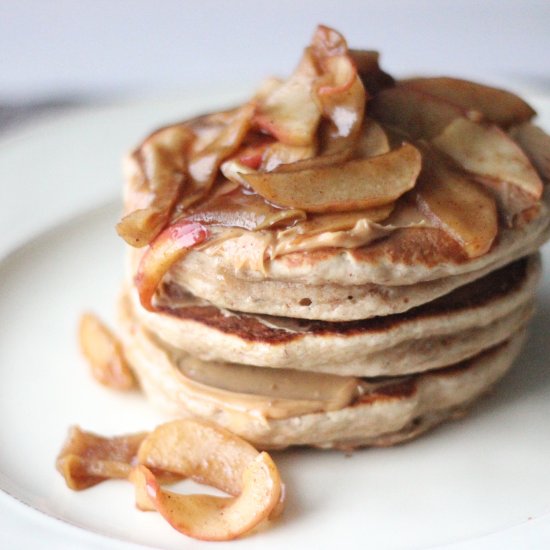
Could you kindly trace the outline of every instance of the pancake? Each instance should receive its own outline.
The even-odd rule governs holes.
[[[304,381],[288,382],[282,396],[258,395],[227,389],[225,381],[233,378],[231,371],[236,365],[215,365],[227,373],[224,377],[217,370],[218,388],[205,384],[203,379],[193,380],[189,373],[194,372],[201,376],[200,361],[164,344],[135,321],[124,306],[120,312],[121,335],[126,355],[143,389],[152,403],[174,417],[194,416],[209,419],[243,437],[259,448],[282,448],[294,445],[309,445],[327,447],[349,447],[393,444],[412,437],[468,408],[474,400],[489,389],[508,369],[519,352],[525,331],[521,330],[504,342],[460,363],[448,367],[402,377],[372,378],[333,377],[325,374],[299,373],[307,377]],[[256,368],[261,376],[279,377],[283,383],[286,374],[298,372]],[[328,390],[328,398],[319,397],[313,377],[322,377],[321,387]],[[289,385],[302,388],[307,394],[285,397]],[[336,378],[340,382],[334,391]]]
[[[350,448],[367,445],[389,445],[410,439],[443,421],[460,416],[506,372],[518,354],[534,305],[535,287],[541,270],[538,250],[550,237],[550,196],[547,153],[550,137],[530,123],[536,112],[520,98],[505,91],[451,78],[397,81],[380,71],[377,53],[348,49],[345,39],[334,30],[319,25],[295,72],[287,80],[269,79],[247,103],[224,112],[208,114],[162,128],[147,136],[125,160],[124,215],[116,229],[128,244],[126,282],[119,304],[120,330],[125,353],[147,396],[173,416],[196,416],[222,425],[262,448],[282,448],[294,445]]]
[[[327,321],[349,321],[396,314],[434,300],[493,271],[526,254],[534,253],[550,236],[550,225],[528,246],[500,259],[495,265],[486,266],[480,270],[436,280],[401,286],[390,286],[369,284],[344,286],[335,284],[307,285],[300,283],[275,281],[268,279],[261,281],[246,281],[226,272],[220,272],[208,262],[192,269],[180,264],[174,265],[163,281],[179,286],[186,291],[221,308],[259,314]],[[142,254],[141,250],[129,249],[128,276],[131,281],[137,268],[137,263]]]
[[[255,282],[284,283],[296,285],[356,287],[366,285],[378,285],[395,287],[408,286],[428,281],[436,281],[477,273],[485,273],[524,255],[535,251],[548,239],[550,232],[550,191],[546,190],[538,217],[523,227],[508,228],[500,227],[498,240],[488,253],[474,259],[468,259],[457,244],[442,230],[432,227],[413,227],[401,229],[367,246],[349,249],[327,248],[290,253],[273,259],[267,258],[261,265],[256,259],[258,252],[255,248],[262,248],[262,232],[246,232],[234,238],[228,238],[213,250],[197,248],[191,251],[173,270],[173,278],[199,297],[204,294],[199,283],[192,275],[198,273],[212,277],[230,277],[236,288],[241,285],[254,294]],[[287,287],[280,284],[281,290],[286,291]]]
[[[141,324],[172,346],[206,361],[217,361],[356,376],[391,376],[427,370],[463,360],[509,337],[531,315],[533,296],[540,273],[540,257],[535,255],[497,270],[439,299],[401,314],[343,323],[298,320],[246,314],[236,311],[222,310],[189,294],[177,294],[178,290],[167,285],[159,300],[159,312],[150,312],[142,308],[135,292],[130,291],[133,309]]]

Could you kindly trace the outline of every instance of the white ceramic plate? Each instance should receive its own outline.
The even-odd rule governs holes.
[[[75,337],[77,318],[88,308],[111,320],[122,269],[122,246],[113,229],[118,216],[121,181],[119,166],[122,153],[152,127],[228,101],[200,93],[188,99],[143,102],[82,112],[10,135],[0,142],[0,371],[0,496],[0,546],[4,548],[128,548],[136,544],[165,549],[206,547],[173,531],[157,514],[136,511],[130,484],[112,481],[80,493],[69,491],[54,467],[55,457],[71,423],[106,435],[151,428],[163,419],[137,394],[126,395],[104,389],[92,381],[78,352]],[[288,488],[288,504],[283,518],[267,530],[231,544],[243,548],[421,548],[446,545],[463,549],[486,548],[548,547],[550,543],[550,382],[548,329],[550,317],[550,273],[546,270],[530,339],[514,370],[466,419],[445,426],[412,443],[394,448],[358,451],[348,456],[340,452],[296,451],[275,454]],[[533,98],[543,125],[550,129],[550,100]]]

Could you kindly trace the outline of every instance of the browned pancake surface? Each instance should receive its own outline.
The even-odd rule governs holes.
[[[291,326],[291,331],[273,326],[282,320],[278,317],[262,316],[253,316],[236,312],[227,313],[217,307],[205,304],[176,307],[161,306],[160,311],[164,314],[187,320],[198,322],[229,335],[235,335],[244,340],[274,344],[284,343],[301,338],[305,335],[350,335],[369,332],[382,332],[408,321],[440,316],[444,316],[451,312],[470,309],[475,306],[487,305],[519,287],[527,275],[527,259],[523,258],[491,273],[485,277],[463,286],[440,298],[412,309],[404,313],[356,321],[340,322],[331,322],[297,319],[284,321],[286,326]],[[164,293],[167,300],[182,298],[181,290],[174,285],[165,285]],[[260,318],[266,320],[268,324],[261,322]]]

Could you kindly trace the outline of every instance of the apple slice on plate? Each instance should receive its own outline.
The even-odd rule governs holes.
[[[432,78],[415,78],[401,81],[398,86],[420,91],[450,102],[466,110],[473,110],[481,112],[485,119],[506,128],[512,125],[528,121],[536,114],[532,107],[516,95],[507,91],[460,79],[448,77],[434,77]]]
[[[393,202],[404,193],[414,187],[421,167],[421,155],[415,147],[409,144],[403,144],[400,148],[385,154],[370,158],[353,160],[339,164],[288,172],[261,172],[242,175],[249,185],[259,194],[271,202],[280,206],[294,208],[316,213],[353,211],[385,205]]]

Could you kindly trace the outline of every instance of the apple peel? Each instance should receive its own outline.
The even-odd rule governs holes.
[[[182,259],[193,246],[206,240],[209,234],[208,230],[201,224],[183,219],[166,228],[150,245],[141,258],[135,278],[135,282],[142,306],[149,311],[155,311],[152,301],[157,288],[166,273],[174,263]]]

